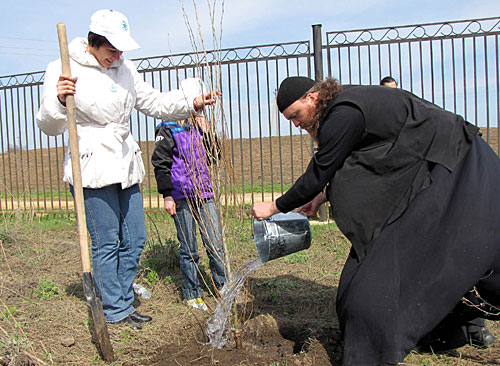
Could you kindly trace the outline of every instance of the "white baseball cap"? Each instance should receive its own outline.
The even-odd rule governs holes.
[[[130,36],[130,32],[128,20],[125,15],[117,11],[105,9],[107,10],[100,10],[94,13],[91,17],[91,23],[89,27],[90,31],[104,37],[117,49],[121,51],[129,51],[140,48],[137,42]]]

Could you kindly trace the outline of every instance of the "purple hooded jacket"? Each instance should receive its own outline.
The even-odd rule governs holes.
[[[171,196],[176,200],[187,198],[194,198],[205,199],[214,197],[208,166],[211,160],[207,157],[207,152],[209,137],[199,127],[187,124],[183,127],[175,122],[162,122],[156,126],[155,134],[156,138],[155,147],[152,156],[152,160],[159,193],[164,197]]]

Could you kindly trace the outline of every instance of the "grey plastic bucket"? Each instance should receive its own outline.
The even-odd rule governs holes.
[[[263,263],[273,259],[279,258],[298,251],[309,248],[311,243],[311,233],[309,221],[305,215],[300,213],[290,212],[285,214],[281,213],[271,216],[269,219],[261,221],[254,220],[254,238],[258,254]]]

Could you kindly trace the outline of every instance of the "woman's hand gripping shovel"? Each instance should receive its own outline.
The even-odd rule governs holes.
[[[73,182],[74,194],[80,249],[83,272],[83,287],[91,319],[90,328],[99,352],[104,360],[109,362],[114,360],[114,353],[109,336],[100,299],[96,296],[95,284],[91,273],[86,226],[86,222],[80,164],[80,159],[77,133],[75,103],[73,95],[67,95],[66,99],[67,119],[69,135],[69,142],[73,176]],[[70,76],[71,74],[65,23],[58,23],[57,27],[63,74]]]

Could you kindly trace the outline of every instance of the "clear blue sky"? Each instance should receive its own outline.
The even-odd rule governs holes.
[[[222,43],[216,47],[225,48],[311,39],[311,24],[323,24],[323,32],[327,31],[469,19],[500,16],[499,0],[308,0],[216,0],[182,0],[139,1],[119,0],[101,1],[21,0],[13,1],[3,0],[0,4],[2,19],[0,23],[0,76],[44,70],[48,62],[58,57],[56,24],[61,21],[66,23],[69,40],[77,36],[85,36],[88,31],[89,19],[93,12],[100,9],[109,8],[123,12],[129,19],[132,35],[143,48],[126,53],[127,58],[155,56],[173,53],[193,51],[184,14],[188,19],[194,32],[196,41],[204,39],[206,49],[214,48],[208,4],[214,8],[213,24],[216,28],[215,34]],[[196,12],[198,16],[202,37],[198,35]],[[197,12],[193,11],[196,3]]]

